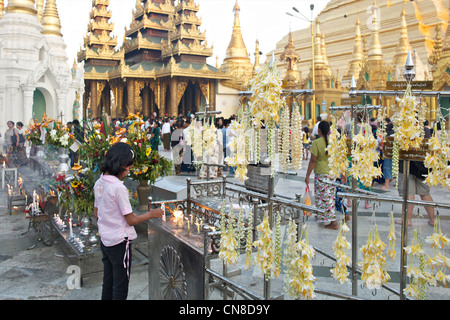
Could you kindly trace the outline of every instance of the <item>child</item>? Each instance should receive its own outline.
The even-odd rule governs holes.
[[[94,215],[98,220],[98,228],[101,239],[102,260],[104,265],[104,270],[102,294],[102,300],[126,300],[128,292],[128,288],[131,262],[131,249],[130,242],[138,236],[133,226],[152,218],[158,218],[163,216],[163,210],[159,209],[155,209],[138,216],[133,213],[130,203],[128,194],[128,190],[121,180],[127,176],[130,169],[134,163],[134,153],[130,146],[125,143],[117,143],[110,148],[106,153],[104,162],[100,167],[102,174],[95,184],[94,189],[95,196],[94,211]]]

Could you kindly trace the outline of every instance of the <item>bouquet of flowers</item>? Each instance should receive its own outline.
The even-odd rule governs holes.
[[[140,130],[142,121],[138,116],[128,128],[126,139],[128,144],[132,147],[135,155],[135,162],[130,174],[131,177],[136,180],[149,180],[151,184],[155,183],[157,178],[169,175],[172,173],[172,162],[164,157],[160,156],[157,150],[152,150],[150,140],[147,138],[146,131]]]
[[[85,137],[85,141],[81,148],[81,153],[83,157],[87,160],[89,167],[94,170],[99,164],[103,162],[105,155],[111,144],[108,138],[103,134],[96,130],[94,124],[89,124],[87,134]]]
[[[91,170],[86,169],[74,174],[74,178],[70,184],[70,191],[73,198],[74,211],[80,215],[85,214],[89,217],[93,213],[95,197],[94,192],[94,185],[96,180],[95,173]]]
[[[48,144],[58,148],[69,148],[75,141],[74,134],[70,133],[69,128],[64,125],[61,121],[57,120],[52,122],[52,128],[47,134],[46,140],[46,144]]]
[[[38,146],[42,145],[43,143],[41,139],[42,133],[42,124],[37,121],[35,118],[34,120],[32,120],[28,126],[28,128],[25,132],[27,138],[33,145]]]

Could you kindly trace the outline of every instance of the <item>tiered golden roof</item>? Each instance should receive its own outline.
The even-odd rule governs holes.
[[[196,111],[200,106],[202,95],[213,107],[215,79],[228,79],[227,75],[206,63],[206,58],[212,56],[213,50],[207,45],[205,33],[200,31],[201,21],[197,16],[199,6],[192,0],[180,0],[176,6],[172,0],[137,0],[129,26],[125,28],[124,40],[121,49],[113,50],[117,43],[116,39],[109,36],[114,27],[109,21],[111,13],[105,9],[110,2],[93,0],[94,7],[91,13],[91,21],[85,42],[87,53],[90,46],[95,54],[104,54],[104,60],[100,61],[92,56],[79,55],[79,60],[85,60],[85,76],[87,89],[85,95],[85,104],[91,103],[91,116],[98,116],[103,110],[115,116],[125,115],[129,112],[140,112],[145,116],[152,114],[156,107],[161,115],[167,113],[171,115],[178,114],[178,105],[182,113],[189,110]],[[109,92],[113,92],[116,105],[112,106]]]
[[[114,24],[110,20],[113,14],[108,10],[109,4],[109,0],[93,0],[92,3],[93,7],[90,16],[90,20],[88,26],[88,31],[84,39],[84,46],[86,47],[78,52],[78,60],[80,61],[85,60],[88,67],[91,63],[91,60],[109,60],[116,61],[116,66],[123,57],[123,51],[116,51],[117,41],[117,36],[113,37],[110,35],[114,29]]]

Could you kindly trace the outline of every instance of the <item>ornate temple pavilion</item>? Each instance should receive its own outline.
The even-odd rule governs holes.
[[[213,55],[213,49],[207,45],[205,33],[200,30],[202,20],[196,16],[200,7],[192,0],[149,0],[137,1],[130,24],[126,29],[122,47],[117,48],[117,38],[111,36],[114,26],[110,21],[113,12],[108,9],[111,0],[94,0],[83,48],[78,52],[78,62],[84,61],[86,89],[83,102],[87,107],[85,117],[100,117],[104,111],[114,117],[123,117],[130,113],[139,113],[147,117],[155,112],[160,116],[192,113],[201,110],[206,104],[210,105],[210,110],[215,110],[218,80],[227,80],[229,76],[217,68],[206,63],[206,59]]]

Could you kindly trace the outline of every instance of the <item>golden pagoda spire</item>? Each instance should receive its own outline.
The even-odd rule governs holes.
[[[5,11],[9,13],[25,13],[27,14],[36,15],[37,12],[35,8],[35,0],[9,0],[6,8]]]
[[[382,48],[379,37],[378,23],[376,15],[375,14],[373,19],[372,26],[372,39],[368,53],[368,60],[382,60],[383,55],[382,52]],[[374,0],[374,6],[376,6],[376,0]]]
[[[240,8],[237,0],[234,8],[235,13],[232,37],[227,49],[226,54],[224,61],[231,59],[237,59],[235,58],[249,60],[248,53],[242,36],[240,22],[239,11],[240,13]]]
[[[325,42],[325,35],[322,31],[321,38],[321,46],[323,59],[325,64],[328,65],[329,65],[329,61],[327,55],[326,47]]]
[[[286,88],[293,88],[297,87],[299,82],[298,72],[298,63],[300,59],[296,52],[292,33],[290,30],[289,35],[289,39],[288,43],[285,47],[285,49],[280,58],[287,63],[287,70],[284,79]]]
[[[259,44],[259,39],[256,39],[255,52],[255,60],[253,68],[253,74],[256,74],[257,70],[260,68],[260,56],[261,54]]]
[[[41,21],[43,27],[42,34],[54,35],[58,36],[62,36],[61,31],[61,24],[56,4],[56,0],[47,0]]]
[[[440,24],[436,24],[436,34],[434,42],[433,49],[432,53],[428,60],[428,63],[432,66],[432,70],[434,70],[441,57],[442,53],[443,45],[443,40],[441,34]]]
[[[0,19],[3,15],[4,7],[4,0],[0,0]]]
[[[43,15],[44,7],[44,0],[36,0],[36,4],[37,16],[39,22],[41,22],[41,21]]]
[[[361,32],[360,21],[359,17],[357,17],[356,25],[355,42],[352,59],[349,64],[348,69],[346,73],[343,78],[343,79],[347,80],[351,80],[352,76],[355,78],[358,78],[362,65],[364,54],[363,49]]]
[[[397,45],[397,50],[394,56],[392,64],[395,66],[397,65],[402,67],[405,65],[408,54],[408,53],[411,49],[411,46],[409,42],[407,30],[406,15],[405,9],[403,7],[401,14],[401,33],[398,46]]]
[[[315,66],[317,66],[325,63],[322,53],[322,40],[320,28],[320,22],[318,18],[316,18],[316,34],[315,38],[314,55]]]

